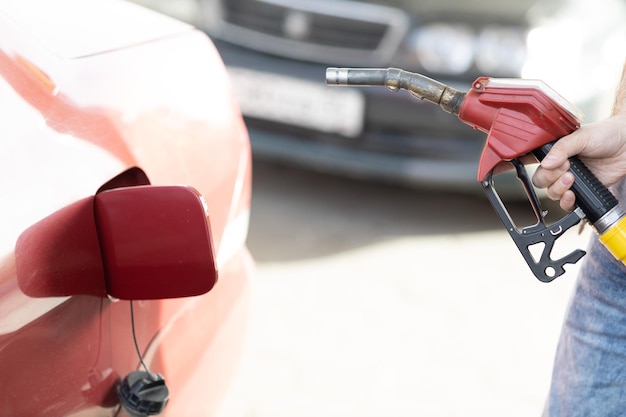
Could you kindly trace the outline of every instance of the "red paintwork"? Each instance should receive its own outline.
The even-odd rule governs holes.
[[[110,179],[132,167],[141,167],[154,186],[189,185],[198,190],[207,203],[220,279],[209,293],[196,297],[135,302],[137,340],[151,369],[164,375],[170,389],[170,401],[163,416],[214,416],[236,367],[245,329],[248,300],[248,282],[254,267],[244,243],[250,199],[250,152],[247,134],[221,60],[206,36],[186,26],[162,21],[150,13],[151,31],[133,30],[142,26],[143,13],[130,4],[108,0],[101,3],[66,0],[55,2],[29,0],[0,5],[0,109],[4,117],[0,127],[0,180],[3,206],[0,229],[0,416],[108,416],[119,415],[114,382],[139,366],[131,335],[128,301],[113,301],[95,294],[53,298],[23,291],[16,272],[14,247],[22,232],[56,211],[94,195]],[[4,10],[23,6],[29,13]],[[79,44],[75,49],[63,47],[73,42]],[[133,185],[132,175],[122,181]],[[131,41],[124,43],[126,33]]]
[[[539,89],[518,87],[489,87],[488,78],[482,77],[475,81],[471,90],[467,93],[459,113],[459,119],[467,124],[488,134],[487,140],[480,161],[478,173],[478,181],[484,181],[499,163],[523,156],[547,143],[551,142],[574,131],[580,122]]]
[[[18,239],[15,249],[16,276],[20,290],[30,297],[53,297],[75,295],[90,295],[128,300],[160,299],[195,296],[209,292],[218,279],[208,219],[201,196],[192,187],[140,185],[109,189],[64,207],[25,230]]]
[[[94,213],[94,197],[87,197],[69,205],[45,218],[28,228],[19,236],[15,249],[15,267],[18,286],[22,292],[30,297],[57,297],[83,294],[103,297],[107,297],[107,288],[100,246]]]

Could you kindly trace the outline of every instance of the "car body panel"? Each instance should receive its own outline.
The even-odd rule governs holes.
[[[114,415],[120,410],[114,390],[119,379],[138,367],[139,360],[133,344],[128,302],[86,295],[32,298],[23,293],[16,278],[14,246],[22,231],[52,213],[76,201],[94,194],[112,178],[136,166],[145,172],[153,185],[190,185],[200,192],[207,204],[219,274],[218,282],[209,293],[196,297],[135,302],[135,324],[138,343],[152,371],[164,374],[172,395],[164,415],[182,415],[191,409],[213,416],[236,366],[246,321],[249,279],[255,266],[245,246],[249,211],[251,164],[247,132],[218,52],[206,35],[185,24],[123,1],[87,2],[65,0],[60,2],[28,1],[0,5],[0,109],[5,116],[0,128],[3,215],[0,221],[0,337],[0,410],[3,415],[35,416],[66,415]],[[138,25],[147,20],[150,27]]]

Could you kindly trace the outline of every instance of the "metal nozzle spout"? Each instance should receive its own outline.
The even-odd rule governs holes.
[[[326,84],[331,85],[344,86],[349,85],[348,76],[348,68],[337,68],[331,67],[326,69]]]
[[[384,86],[395,92],[404,88],[417,98],[426,100],[438,105],[445,111],[454,114],[458,114],[461,105],[466,94],[456,90],[423,75],[394,68],[383,69],[377,68],[330,68],[326,69],[326,84],[330,86]]]

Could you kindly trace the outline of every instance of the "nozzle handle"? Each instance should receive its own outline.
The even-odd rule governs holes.
[[[626,216],[623,209],[616,198],[578,158],[575,156],[570,158],[570,169],[575,179],[571,188],[576,197],[576,204],[585,214],[588,220],[594,227],[599,236],[599,240],[616,259],[626,264]],[[546,145],[532,152],[540,161],[545,157],[555,142]]]
[[[620,206],[615,196],[597,178],[577,156],[569,157],[570,165],[570,171],[574,176],[575,180],[571,188],[576,197],[576,203],[585,214],[588,220],[596,229],[600,235],[613,225],[624,213]],[[532,152],[539,161],[543,160],[554,144],[556,142],[550,142]]]

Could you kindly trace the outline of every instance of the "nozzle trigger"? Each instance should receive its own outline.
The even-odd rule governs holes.
[[[509,162],[515,167],[517,176],[524,188],[537,219],[537,224],[520,229],[517,227],[495,189],[493,179],[493,172],[489,173],[487,177],[481,184],[488,198],[534,275],[542,282],[550,282],[565,273],[564,265],[575,264],[585,255],[585,251],[578,249],[559,259],[552,259],[551,255],[556,241],[561,236],[569,229],[579,223],[582,218],[579,210],[570,213],[551,225],[545,223],[543,210],[540,201],[535,192],[530,179],[522,162],[516,159]],[[539,245],[543,245],[540,256],[536,257],[532,254],[530,248]]]

